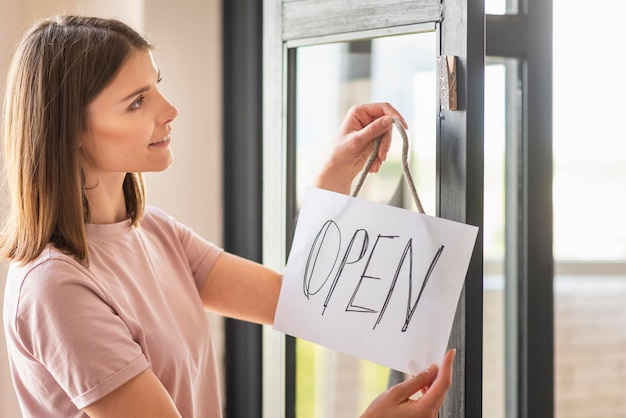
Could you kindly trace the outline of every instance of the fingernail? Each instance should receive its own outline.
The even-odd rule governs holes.
[[[385,116],[384,118],[383,116],[382,123],[383,127],[389,127],[391,124],[391,118],[387,116]]]

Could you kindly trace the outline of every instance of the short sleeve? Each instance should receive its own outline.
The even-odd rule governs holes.
[[[17,342],[26,356],[31,356],[35,361],[43,366],[70,398],[77,408],[81,409],[105,396],[150,366],[139,345],[133,338],[128,328],[109,303],[107,294],[89,278],[89,273],[71,260],[51,258],[35,266],[24,275],[15,309],[14,331]]]
[[[181,247],[195,281],[196,287],[200,288],[206,279],[218,256],[223,253],[223,249],[202,237],[191,228],[185,225],[159,209],[150,206],[149,211],[151,221],[160,224],[161,229],[167,226],[175,236]]]

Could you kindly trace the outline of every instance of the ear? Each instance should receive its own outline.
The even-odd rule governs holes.
[[[89,140],[91,136],[88,130],[84,130],[86,131],[84,132],[79,135],[77,143],[79,151],[82,151],[84,143]]]

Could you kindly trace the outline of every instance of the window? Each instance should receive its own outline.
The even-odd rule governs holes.
[[[408,120],[410,127],[411,170],[421,199],[427,213],[433,214],[435,210],[436,176],[436,82],[435,75],[436,39],[434,31],[348,42],[341,42],[301,47],[297,48],[296,89],[296,191],[298,208],[306,188],[321,165],[324,152],[350,105],[354,103],[384,101],[394,104]],[[296,340],[296,385],[295,390],[296,414],[297,418],[354,417],[362,413],[370,402],[388,387],[389,382],[403,377],[381,366],[345,355],[302,340]],[[411,196],[405,192],[401,166],[402,139],[395,135],[388,158],[380,173],[368,177],[359,195],[372,201],[411,208]]]
[[[626,220],[626,193],[624,188],[626,176],[626,148],[621,127],[612,121],[620,120],[623,107],[622,102],[626,89],[622,83],[616,83],[610,69],[603,64],[615,53],[616,40],[625,38],[626,32],[621,20],[626,8],[620,0],[609,0],[602,3],[604,10],[611,11],[603,17],[599,30],[586,30],[580,26],[589,11],[581,3],[554,0],[554,213],[554,245],[556,266],[555,289],[555,381],[557,417],[624,416],[626,401],[623,394],[626,389],[626,354],[623,349],[626,338]]]
[[[510,120],[518,120],[520,112],[519,95],[518,59],[489,58],[485,70],[485,152],[484,235],[484,289],[483,324],[484,328],[483,343],[483,416],[493,418],[505,417],[506,409],[507,373],[512,372],[506,369],[507,359],[507,338],[514,338],[515,328],[507,330],[507,319],[510,315],[507,304],[507,276],[506,272],[507,258],[507,229],[509,212],[507,208],[507,193],[510,188],[516,189],[516,180],[507,169],[513,159],[511,149],[517,142],[519,135],[517,123],[510,124]]]

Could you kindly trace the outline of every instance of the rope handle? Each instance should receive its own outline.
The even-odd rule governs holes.
[[[402,156],[402,166],[403,174],[417,208],[418,211],[423,214],[425,213],[413,181],[408,162],[408,155],[409,143],[407,134],[401,122],[396,117],[391,120],[400,133],[403,141]],[[356,197],[361,188],[370,169],[378,154],[382,137],[380,136],[374,140],[374,148],[360,174],[359,179],[351,194],[352,197]]]

